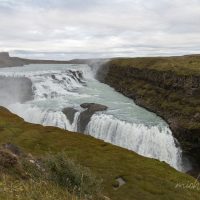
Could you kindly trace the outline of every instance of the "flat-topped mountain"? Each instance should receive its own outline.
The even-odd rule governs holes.
[[[9,67],[18,66],[22,66],[26,63],[22,60],[24,59],[17,58],[15,57],[11,57],[10,58],[9,53],[5,52],[0,52],[0,67]]]

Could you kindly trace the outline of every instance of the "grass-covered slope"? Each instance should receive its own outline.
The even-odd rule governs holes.
[[[184,56],[164,57],[147,57],[129,58],[125,58],[115,59],[111,61],[120,65],[120,66],[127,67],[129,66],[141,69],[153,69],[155,70],[164,72],[169,71],[176,73],[178,75],[186,75],[184,76],[193,75],[200,75],[200,55],[188,55]]]
[[[0,147],[0,199],[9,200],[15,199],[16,200],[59,200],[82,200],[89,199],[102,200],[102,180],[93,175],[89,169],[84,167],[70,159],[67,155],[63,153],[53,154],[51,155],[49,154],[38,159],[30,154],[23,152],[16,146],[12,144],[5,144]]]
[[[143,58],[131,58],[113,59],[104,66],[108,72],[105,78],[105,82],[113,87],[125,95],[135,100],[136,103],[156,113],[164,118],[169,124],[174,134],[178,139],[181,144],[184,151],[200,163],[200,84],[200,56],[190,55],[192,56],[173,57]]]
[[[29,153],[36,157],[42,157],[47,153],[56,154],[54,153],[62,152],[83,166],[89,168],[98,177],[103,178],[103,195],[107,196],[114,200],[166,200],[170,199],[173,200],[198,200],[200,193],[196,188],[190,188],[176,187],[177,184],[182,184],[195,183],[195,179],[185,174],[183,174],[170,167],[166,164],[153,159],[145,158],[127,150],[112,145],[85,135],[75,133],[71,133],[54,127],[44,127],[40,125],[35,125],[25,122],[17,116],[12,114],[7,110],[1,107],[0,110],[0,143],[11,143],[20,147],[24,152]],[[116,190],[112,189],[115,184],[116,186],[116,178],[120,177],[126,181],[126,184]]]

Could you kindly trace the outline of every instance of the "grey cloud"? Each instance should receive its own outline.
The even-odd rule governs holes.
[[[23,0],[19,1],[13,0],[0,0],[0,50],[8,50],[20,55],[42,57],[46,58],[49,56],[61,59],[77,57],[102,57],[118,56],[173,55],[196,53],[200,52],[200,0],[151,0],[147,1],[143,0],[84,0]]]

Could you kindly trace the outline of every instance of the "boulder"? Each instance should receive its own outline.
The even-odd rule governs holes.
[[[72,124],[74,120],[75,113],[79,111],[71,107],[66,107],[68,108],[64,108],[62,111],[70,122]]]
[[[84,103],[80,105],[81,107],[87,109],[92,112],[101,111],[107,110],[108,107],[100,104],[90,103]]]
[[[103,111],[107,110],[107,106],[101,105],[102,104],[89,103],[85,103],[80,105],[82,108],[87,109],[81,113],[79,117],[78,124],[78,131],[80,132],[84,132],[90,120],[94,113],[99,111]]]

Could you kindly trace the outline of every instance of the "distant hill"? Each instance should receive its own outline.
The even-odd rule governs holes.
[[[5,67],[10,67],[21,66],[31,64],[87,64],[91,65],[98,64],[103,61],[107,61],[109,59],[75,59],[67,61],[49,60],[41,60],[27,59],[15,57],[11,57],[8,52],[0,52],[0,68]]]
[[[10,67],[21,66],[29,64],[67,64],[71,62],[69,61],[63,61],[47,60],[38,60],[26,59],[15,57],[10,57],[9,53],[7,52],[0,52],[0,67]]]
[[[11,57],[10,58],[9,53],[5,52],[1,52],[0,55],[0,67],[9,67],[16,66],[20,66],[24,65],[24,61],[23,60],[19,58]]]

